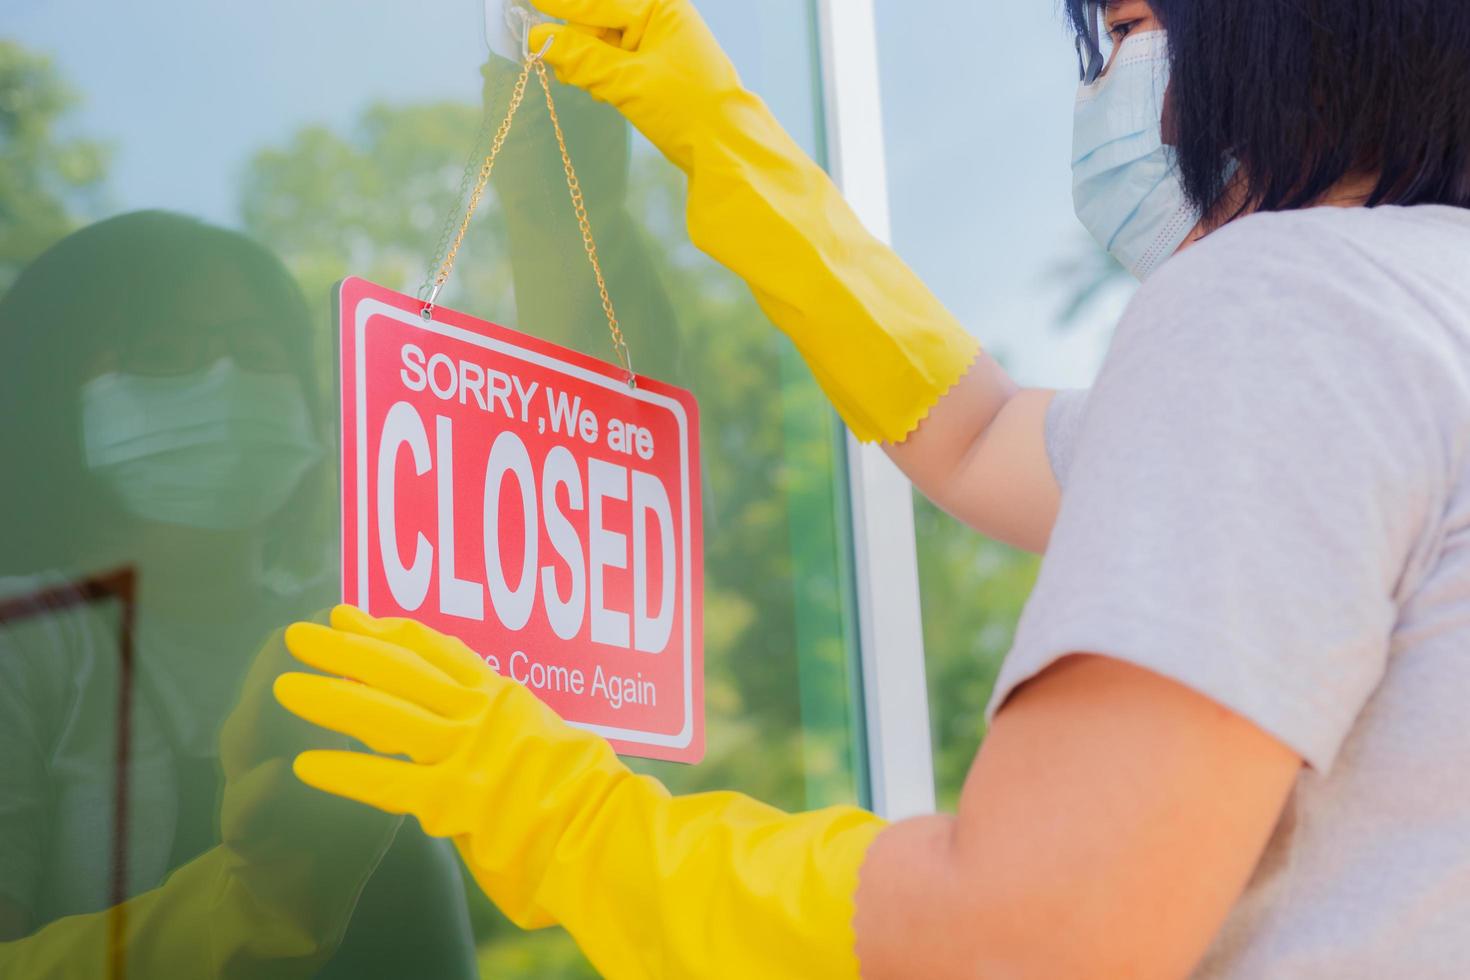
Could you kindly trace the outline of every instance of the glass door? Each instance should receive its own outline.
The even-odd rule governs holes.
[[[16,0],[0,14],[0,446],[8,461],[0,481],[0,965],[46,963],[86,976],[572,977],[592,974],[565,933],[517,931],[482,897],[449,845],[406,823],[306,790],[289,775],[289,758],[324,738],[276,709],[268,683],[291,664],[278,631],[290,621],[321,616],[339,593],[331,285],[350,273],[411,293],[422,283],[486,139],[485,119],[502,113],[511,66],[487,53],[480,0],[267,2],[240,6]],[[867,799],[843,432],[798,356],[763,317],[744,286],[691,247],[683,227],[684,178],[606,107],[562,89],[556,95],[616,304],[639,370],[694,391],[702,417],[707,758],[696,766],[632,762],[679,792],[734,788],[792,810]],[[441,303],[607,359],[607,338],[544,110],[528,97]],[[698,4],[752,86],[819,160],[824,152],[816,13],[805,1],[704,0]],[[252,889],[251,916],[206,917],[223,866]]]

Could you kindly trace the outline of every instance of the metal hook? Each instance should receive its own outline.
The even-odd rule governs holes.
[[[432,320],[433,314],[438,296],[443,288],[444,283],[442,281],[435,282],[429,291],[427,298],[424,298],[424,305],[421,311],[421,316],[426,322]]]
[[[553,38],[548,38],[539,51],[533,55],[530,49],[530,33],[539,20],[520,2],[509,0],[505,8],[506,23],[513,37],[520,39],[523,62],[539,61],[551,46]]]
[[[625,381],[629,388],[635,390],[637,389],[637,378],[633,368],[631,352],[626,343],[619,340],[615,345],[615,352],[626,374]]]

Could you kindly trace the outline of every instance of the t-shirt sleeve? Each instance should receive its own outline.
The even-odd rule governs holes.
[[[1190,687],[1257,724],[1320,770],[1326,770],[1385,669],[1399,578],[1428,517],[1430,453],[1434,424],[1414,401],[1411,378],[1394,377],[1365,334],[1343,329],[1344,319],[1364,315],[1346,299],[1335,299],[1330,274],[1294,265],[1291,256],[1260,247],[1195,258],[1185,252],[1153,277],[1130,303],[1082,412],[1080,394],[1068,394],[1048,417],[1048,449],[1063,487],[1062,507],[1037,581],[986,713],[992,717],[1017,687],[1069,653],[1095,653],[1135,664]]]
[[[1076,446],[1077,437],[1086,403],[1087,389],[1062,389],[1055,392],[1048,406],[1044,422],[1044,442],[1049,463],[1059,487],[1065,488]]]

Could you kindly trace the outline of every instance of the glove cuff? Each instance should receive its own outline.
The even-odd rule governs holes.
[[[749,977],[753,978],[858,977],[853,924],[859,870],[870,845],[886,824],[870,813],[847,806],[790,815],[733,792],[671,797],[650,777],[631,777],[612,791],[598,810],[564,834],[538,895],[539,905],[570,931],[594,966],[605,976]]]

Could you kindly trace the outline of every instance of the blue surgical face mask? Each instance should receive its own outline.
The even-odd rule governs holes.
[[[218,530],[257,527],[280,510],[323,449],[314,435],[300,382],[288,374],[243,371],[227,358],[193,374],[154,377],[110,372],[86,382],[81,391],[84,454],[87,466],[109,485],[130,512],[141,518],[162,523]]]
[[[1106,73],[1091,84],[1083,83],[1076,99],[1072,164],[1074,206],[1077,216],[1095,239],[1138,279],[1145,279],[1178,250],[1200,219],[1199,211],[1186,201],[1172,148],[1162,143],[1161,122],[1169,72],[1167,34],[1161,30],[1129,35],[1121,42]]]

